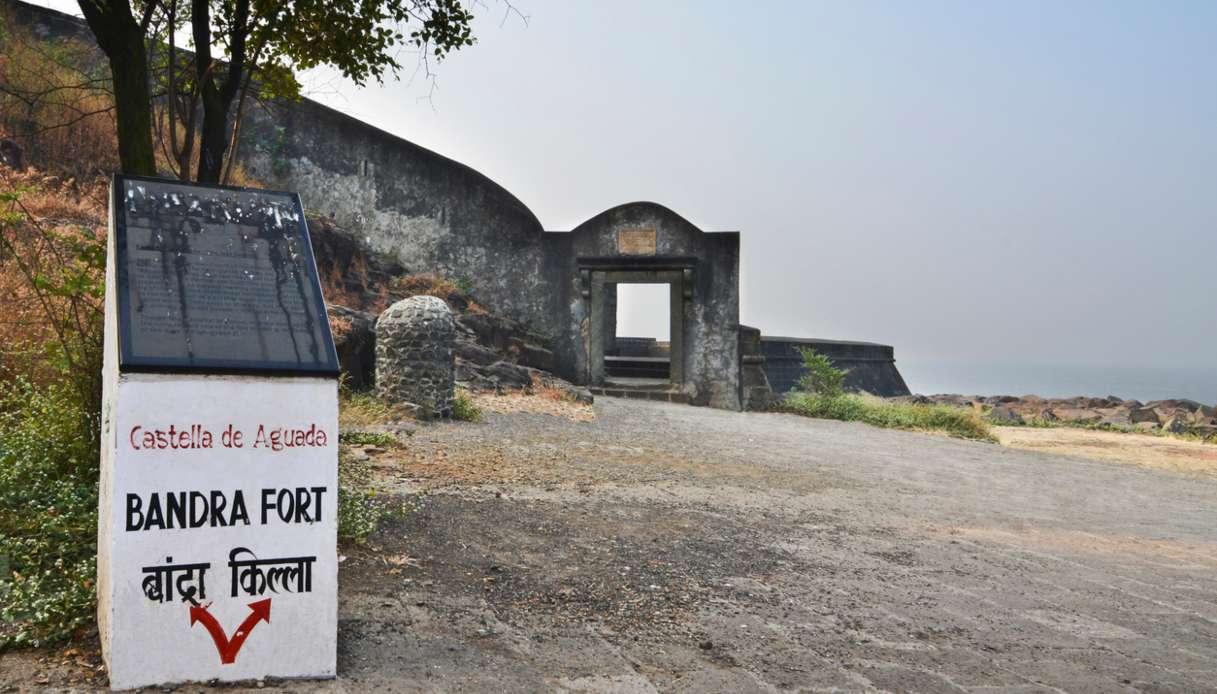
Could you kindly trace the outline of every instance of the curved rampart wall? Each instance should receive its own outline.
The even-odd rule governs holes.
[[[866,392],[885,397],[908,395],[910,392],[896,366],[893,347],[874,343],[765,336],[761,338],[765,372],[774,393],[779,396],[791,390],[804,373],[800,348],[811,348],[826,356],[835,367],[846,370],[845,385],[847,389]]]

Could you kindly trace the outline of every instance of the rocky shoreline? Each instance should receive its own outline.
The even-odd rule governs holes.
[[[1217,440],[1217,408],[1187,399],[1156,400],[1143,403],[1134,399],[1125,400],[1115,396],[1102,397],[1044,398],[1035,395],[1015,396],[985,396],[950,394],[903,396],[892,400],[928,404],[940,404],[975,409],[995,424],[1016,425],[1037,425],[1066,424],[1117,429],[1156,430],[1177,434],[1191,434],[1202,438]]]

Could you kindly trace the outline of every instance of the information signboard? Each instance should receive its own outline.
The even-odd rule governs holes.
[[[112,688],[121,689],[194,681],[335,676],[336,660],[337,580],[337,373],[335,353],[299,199],[292,194],[115,177],[106,300],[106,344],[98,558],[99,630]]]

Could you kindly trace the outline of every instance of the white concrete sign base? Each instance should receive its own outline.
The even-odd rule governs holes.
[[[336,664],[337,578],[337,386],[335,378],[118,373],[108,369],[103,426],[98,572],[99,628],[112,689],[123,689],[188,681],[334,677]]]

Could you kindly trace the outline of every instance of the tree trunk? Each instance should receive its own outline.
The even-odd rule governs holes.
[[[219,184],[223,169],[224,156],[228,146],[227,125],[231,101],[225,101],[215,88],[203,88],[203,114],[197,175],[196,180],[201,183]]]
[[[152,123],[148,68],[144,42],[144,32],[131,13],[127,0],[111,0],[104,10],[89,0],[80,0],[80,7],[99,45],[109,60],[113,83],[116,111],[118,145],[122,174],[154,176],[157,174],[152,140]]]
[[[228,17],[231,35],[229,59],[225,76],[222,83],[216,78],[221,66],[212,64],[211,45],[210,6],[208,0],[192,0],[192,29],[196,53],[197,84],[202,98],[202,119],[197,182],[218,184],[224,171],[225,155],[229,145],[228,129],[230,112],[241,81],[246,59],[246,40],[249,29],[250,0],[237,0],[232,8],[232,16]]]

